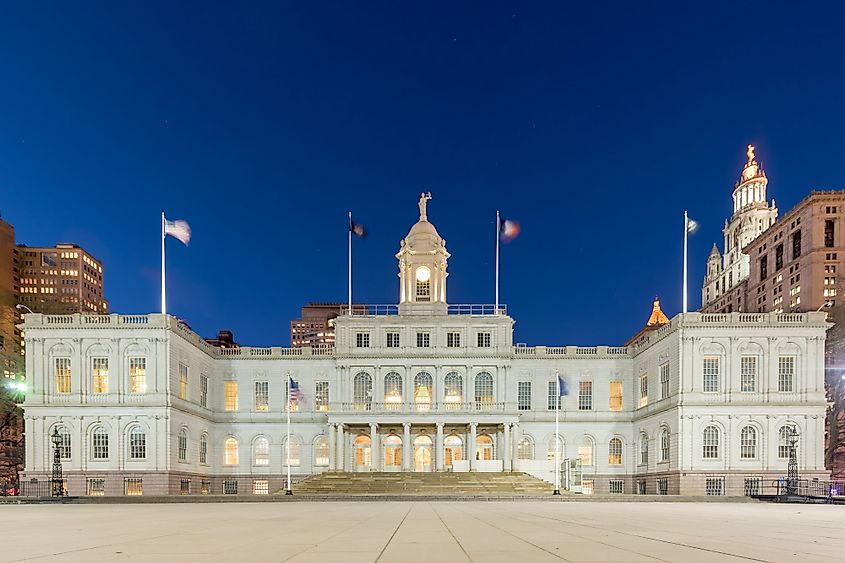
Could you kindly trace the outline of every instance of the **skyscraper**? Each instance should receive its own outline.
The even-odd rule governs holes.
[[[105,299],[103,285],[104,279],[102,263],[76,244],[58,244],[54,247],[35,247],[19,246],[17,250],[21,270],[20,281],[20,302],[35,312],[54,314],[70,314],[74,313],[105,314],[109,312],[108,303]]]

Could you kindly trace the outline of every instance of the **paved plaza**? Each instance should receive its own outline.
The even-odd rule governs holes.
[[[712,562],[721,561],[842,561],[845,550],[845,508],[825,505],[783,505],[736,503],[511,502],[302,502],[294,503],[152,504],[124,505],[0,505],[0,523],[5,534],[0,561],[61,561],[88,562],[111,561],[190,561],[381,562],[494,562],[525,563],[539,561],[639,562],[650,561]]]

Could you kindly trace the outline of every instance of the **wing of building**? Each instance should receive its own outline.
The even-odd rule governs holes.
[[[479,472],[522,471],[551,481],[556,447],[564,460],[579,460],[583,492],[641,492],[651,494],[742,494],[745,487],[785,475],[790,451],[785,432],[792,427],[799,433],[798,464],[805,476],[825,478],[823,352],[827,324],[824,313],[686,314],[667,319],[656,304],[647,327],[624,347],[513,346],[513,321],[504,307],[447,303],[448,259],[445,241],[428,219],[422,199],[420,218],[400,244],[397,255],[400,283],[398,304],[352,308],[335,318],[335,347],[260,348],[211,346],[170,315],[27,315],[23,327],[27,344],[26,469],[23,479],[48,479],[52,460],[51,435],[55,430],[70,494],[262,493],[283,488],[288,449],[295,478],[326,471]],[[291,379],[299,384],[300,397],[292,403],[290,444],[286,437],[286,389]],[[557,373],[567,380],[570,395],[558,398]],[[555,413],[559,407],[560,433],[555,435]]]

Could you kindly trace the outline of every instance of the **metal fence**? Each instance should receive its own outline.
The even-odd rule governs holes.
[[[18,494],[23,497],[48,497],[53,496],[52,481],[50,480],[34,480],[24,481],[21,482]],[[64,495],[67,495],[67,481],[63,480],[62,486]]]

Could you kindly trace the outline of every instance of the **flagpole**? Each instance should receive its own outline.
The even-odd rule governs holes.
[[[555,487],[552,495],[560,495],[560,471],[559,448],[560,444],[559,433],[559,414],[561,403],[561,394],[560,375],[558,370],[556,370],[557,399],[557,403],[555,411],[555,482]]]
[[[287,480],[286,495],[292,495],[291,480],[290,451],[290,406],[291,402],[290,397],[290,373],[288,372],[286,380],[287,395],[286,410],[286,453],[287,475]]]
[[[688,310],[688,268],[687,264],[688,260],[688,241],[689,227],[687,210],[684,210],[684,234],[683,257],[683,302],[682,311],[685,315]]]
[[[348,292],[348,309],[347,314],[352,315],[352,215],[350,210],[348,216]]]
[[[165,229],[165,215],[162,210],[161,219],[161,314],[166,315],[166,276],[165,269],[166,265],[165,258],[165,240],[166,236]]]
[[[499,314],[499,257],[500,235],[500,213],[497,209],[496,216],[496,245],[495,268],[495,301],[494,314]]]

